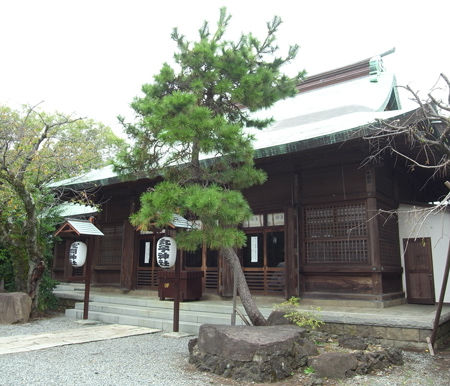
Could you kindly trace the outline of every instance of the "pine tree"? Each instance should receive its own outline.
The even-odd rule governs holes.
[[[292,79],[280,72],[281,67],[296,56],[298,46],[291,46],[286,57],[276,56],[275,34],[282,21],[277,17],[267,24],[267,34],[262,41],[251,34],[242,35],[237,42],[228,41],[223,38],[231,18],[222,7],[216,30],[212,33],[207,22],[199,29],[199,41],[189,42],[175,28],[171,36],[178,46],[174,56],[176,67],[164,64],[152,83],[142,86],[143,97],[136,98],[132,104],[138,118],[136,124],[127,124],[122,120],[126,131],[134,144],[120,155],[117,169],[122,173],[148,177],[162,176],[165,180],[141,196],[141,209],[131,217],[131,222],[142,229],[152,226],[164,227],[171,221],[174,212],[191,220],[200,220],[203,228],[177,232],[177,245],[186,250],[194,250],[203,244],[209,248],[221,250],[221,254],[238,272],[238,290],[245,310],[255,326],[265,324],[265,320],[254,304],[238,259],[234,249],[245,245],[245,234],[237,227],[251,215],[251,210],[240,190],[265,181],[265,173],[255,168],[253,156],[252,137],[244,132],[245,127],[263,128],[272,123],[271,119],[260,120],[252,118],[251,113],[270,106],[278,100],[295,95],[297,82],[303,77],[303,71]]]

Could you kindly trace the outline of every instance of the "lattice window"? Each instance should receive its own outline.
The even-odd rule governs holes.
[[[382,265],[392,265],[397,266],[401,265],[400,256],[400,252],[398,240],[398,221],[396,213],[382,213],[378,215],[378,225],[380,249],[380,257]],[[389,210],[385,207],[381,208],[386,211]]]
[[[102,232],[104,233],[104,237],[101,238],[101,244],[99,260],[99,265],[120,265],[121,261],[122,251],[122,245],[123,225],[106,225],[102,227]]]
[[[138,270],[137,273],[137,288],[157,288],[159,284],[159,282],[158,273],[159,269],[155,269],[151,268],[153,269],[146,269]]]
[[[216,269],[207,269],[205,273],[206,280],[205,281],[205,287],[208,289],[216,289],[218,284],[218,270]]]
[[[307,261],[311,263],[342,263],[346,262],[351,263],[364,263],[368,261],[368,257],[367,240],[342,240],[338,241],[306,241]]]
[[[334,205],[319,207],[306,207],[304,213],[304,218],[306,261],[308,263],[368,263],[367,231],[367,220],[365,204],[361,202],[343,205]]]

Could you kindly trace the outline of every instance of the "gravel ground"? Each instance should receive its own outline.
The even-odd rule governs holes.
[[[222,385],[244,385],[242,384],[207,373],[200,372],[188,363],[188,355],[187,344],[191,337],[178,339],[163,337],[161,333],[50,348],[37,351],[4,355],[0,355],[0,385],[203,385],[207,384]],[[405,352],[405,365],[384,370],[376,374],[337,381],[333,380],[323,380],[324,385],[450,385],[450,353],[444,353],[432,358],[429,354]],[[88,328],[62,316],[36,320],[26,324],[16,325],[0,325],[0,336],[32,334],[76,328]],[[299,372],[289,379],[272,385],[297,385],[312,384],[313,377]]]

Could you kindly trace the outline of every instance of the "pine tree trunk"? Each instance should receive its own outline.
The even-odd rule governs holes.
[[[262,326],[267,324],[266,320],[259,310],[254,301],[252,297],[247,283],[238,257],[235,252],[232,248],[222,248],[221,253],[222,255],[228,263],[232,267],[233,271],[237,276],[234,280],[237,280],[237,286],[239,295],[243,306],[253,325],[258,326]]]

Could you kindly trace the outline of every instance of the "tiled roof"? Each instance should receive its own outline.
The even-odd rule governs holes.
[[[395,76],[391,73],[383,71],[378,73],[375,77],[367,72],[358,72],[357,77],[337,83],[328,84],[324,87],[320,87],[316,84],[306,91],[301,91],[294,97],[279,101],[269,109],[259,111],[253,115],[258,118],[266,118],[273,117],[275,121],[272,125],[262,130],[251,128],[245,129],[247,133],[254,135],[255,158],[260,158],[300,151],[311,148],[341,142],[366,135],[368,131],[362,130],[375,123],[379,119],[387,119],[405,113],[399,110],[385,111],[389,103],[394,98],[397,106],[401,106],[397,96]],[[57,182],[52,186],[64,186],[91,183],[101,186],[121,182],[111,165],[74,178]],[[329,79],[334,72],[325,73],[325,79]],[[315,81],[320,83],[321,77],[315,75]],[[204,162],[211,158],[207,155],[203,155]],[[342,74],[342,69],[337,69],[336,73]]]

